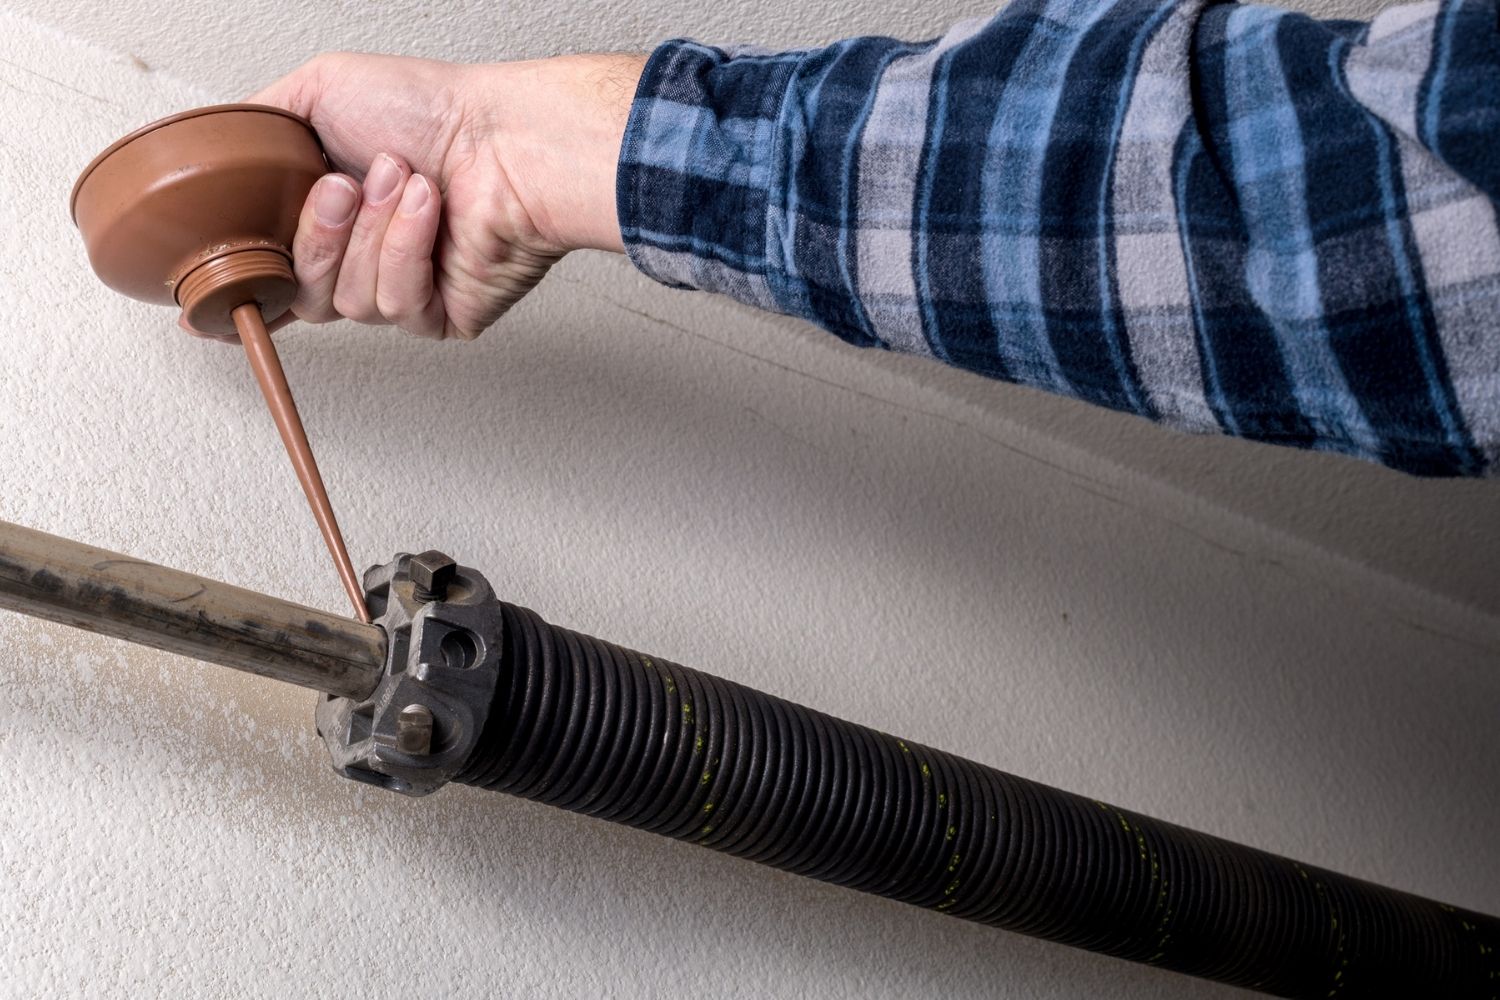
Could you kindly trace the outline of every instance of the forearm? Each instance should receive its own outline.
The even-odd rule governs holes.
[[[997,17],[920,46],[865,38],[802,53],[745,57],[682,42],[661,47],[646,68],[619,161],[619,221],[633,261],[665,283],[711,290],[814,321],[850,342],[933,356],[988,375],[1056,391],[1181,426],[1350,453],[1423,474],[1476,474],[1495,469],[1500,445],[1500,241],[1494,223],[1496,84],[1493,4],[1387,13],[1373,32],[1266,8],[1125,2],[1070,5],[1063,19],[1038,17],[1040,5],[1018,0]]]

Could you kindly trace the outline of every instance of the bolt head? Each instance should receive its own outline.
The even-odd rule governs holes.
[[[419,598],[426,600],[440,600],[444,598],[449,587],[456,575],[457,565],[450,557],[437,550],[430,550],[410,557],[408,561],[408,574]]]
[[[434,719],[431,710],[422,704],[411,704],[400,710],[397,719],[397,751],[415,755],[427,755],[430,751],[432,742]]]

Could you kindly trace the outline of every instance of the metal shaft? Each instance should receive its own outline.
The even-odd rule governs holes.
[[[356,700],[368,696],[382,676],[387,638],[380,628],[226,584],[0,521],[0,607]]]

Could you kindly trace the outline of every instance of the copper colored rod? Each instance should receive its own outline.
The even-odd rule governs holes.
[[[371,622],[361,586],[353,568],[281,364],[257,304],[249,303],[233,309],[232,316],[254,373],[324,540],[334,561],[335,567],[360,621]]]

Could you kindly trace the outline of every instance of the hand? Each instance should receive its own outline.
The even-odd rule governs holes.
[[[394,324],[419,337],[471,339],[478,336],[541,280],[548,268],[573,248],[622,249],[613,195],[616,162],[643,55],[571,56],[533,62],[474,66],[388,56],[329,54],[314,59],[248,100],[284,108],[310,120],[336,170],[315,183],[304,206],[292,250],[299,291],[291,315],[316,324],[344,318],[372,324]]]

